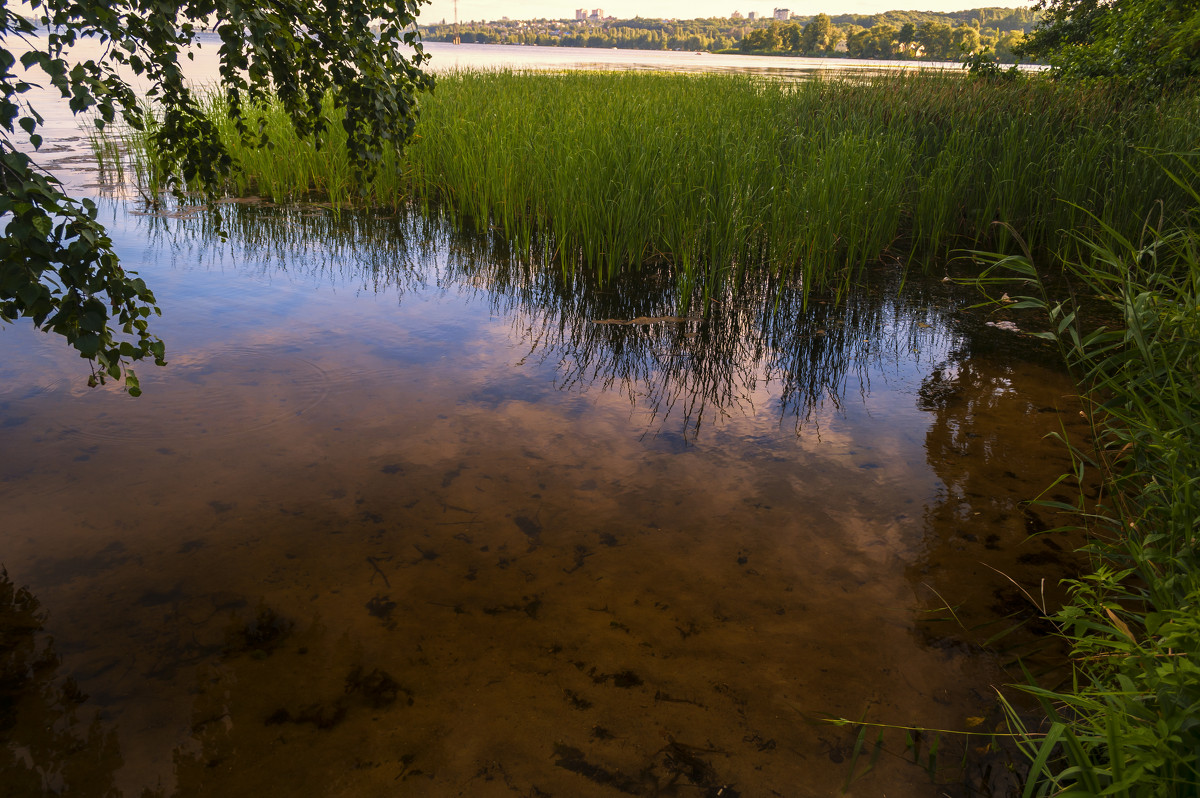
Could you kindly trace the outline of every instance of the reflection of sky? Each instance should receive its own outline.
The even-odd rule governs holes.
[[[554,335],[575,325],[592,332],[592,322],[556,308],[496,299],[462,274],[447,251],[393,256],[407,263],[373,288],[362,266],[373,260],[346,243],[301,238],[266,252],[258,243],[217,242],[198,220],[167,220],[123,214],[121,205],[104,202],[101,212],[127,268],[136,269],[154,290],[164,314],[153,326],[167,344],[168,368],[137,367],[146,394],[134,400],[113,388],[86,390],[86,365],[56,340],[18,324],[4,332],[1,395],[5,415],[99,439],[185,441],[275,426],[353,393],[381,397],[380,412],[431,397],[453,418],[471,418],[503,447],[505,429],[529,441],[564,435],[577,440],[552,452],[555,461],[629,462],[629,484],[649,484],[638,455],[689,454],[742,482],[745,494],[785,505],[799,496],[845,497],[838,516],[875,518],[852,527],[872,540],[890,533],[879,517],[912,516],[903,507],[936,495],[939,483],[926,462],[924,440],[931,418],[914,400],[928,362],[945,359],[956,337],[945,328],[907,318],[893,296],[885,294],[878,337],[846,339],[844,376],[801,413],[795,398],[784,401],[784,383],[805,367],[757,340],[754,324],[742,325],[743,343],[716,342],[723,356],[742,359],[720,374],[734,373],[731,389],[708,396],[707,375],[688,373],[689,364],[706,354],[697,350],[665,372],[655,360],[624,381],[602,367],[578,372],[569,365],[579,358],[611,368],[623,368],[620,358],[572,350],[572,346],[604,347],[607,341]],[[461,441],[431,435],[425,443],[409,441],[410,455],[434,462],[470,454]],[[619,335],[639,336],[638,327],[608,328]],[[368,419],[348,416],[343,423],[359,427]]]
[[[695,321],[685,326],[591,326],[590,318],[608,314],[641,315],[637,310],[599,310],[586,302],[566,305],[562,296],[508,274],[499,289],[499,271],[462,266],[452,243],[432,252],[402,249],[371,256],[351,246],[302,236],[289,244],[276,241],[269,256],[258,241],[240,248],[197,234],[203,223],[146,218],[131,235],[132,246],[146,225],[176,227],[177,236],[159,235],[156,242],[169,246],[175,273],[189,271],[186,302],[207,337],[233,323],[230,332],[308,320],[325,335],[356,336],[374,351],[410,362],[429,362],[451,352],[461,364],[484,364],[495,355],[479,339],[502,341],[508,362],[522,364],[519,373],[530,373],[537,364],[562,389],[580,393],[613,388],[663,414],[669,405],[686,408],[698,398],[717,402],[712,412],[725,419],[762,414],[776,421],[806,414],[809,401],[837,408],[846,401],[867,403],[870,408],[910,405],[929,363],[944,361],[959,338],[932,314],[893,295],[855,301],[843,317],[822,307],[823,321],[787,316],[781,321],[750,302],[727,313],[724,322],[713,327],[709,344],[702,343]],[[792,348],[800,339],[778,337],[780,328],[803,328],[807,323],[823,348],[804,354]],[[825,382],[802,384],[812,370],[825,375]],[[235,271],[240,287],[231,292],[225,273]],[[397,334],[414,345],[395,348],[391,342]],[[370,275],[381,261],[389,276]],[[165,309],[174,296],[159,292]],[[368,325],[377,325],[388,332],[374,333]]]
[[[754,322],[738,325],[746,340],[719,343],[719,356],[697,350],[688,357],[654,360],[654,347],[630,350],[629,358],[651,358],[636,369],[611,353],[597,353],[610,339],[573,338],[568,330],[596,331],[589,320],[554,307],[536,305],[537,294],[503,302],[466,279],[444,250],[430,256],[393,251],[393,278],[372,282],[365,264],[388,257],[369,256],[344,243],[300,239],[265,250],[260,243],[217,242],[199,222],[126,215],[119,204],[103,203],[102,216],[127,267],[138,271],[155,292],[164,314],[153,326],[167,344],[168,368],[138,367],[145,395],[135,401],[112,389],[87,391],[85,364],[57,342],[20,326],[5,331],[4,381],[0,397],[19,401],[37,390],[76,395],[81,403],[74,426],[103,435],[190,434],[198,428],[217,433],[270,423],[347,391],[383,391],[407,402],[425,390],[456,406],[505,417],[514,412],[565,414],[595,446],[599,428],[648,451],[693,449],[709,458],[788,463],[786,470],[837,472],[882,501],[901,502],[935,494],[938,485],[925,462],[924,439],[930,415],[917,407],[915,397],[929,362],[945,360],[956,337],[944,327],[907,317],[895,296],[884,296],[877,334],[862,340],[848,333],[834,357],[847,359],[839,382],[825,386],[807,407],[795,396],[784,399],[785,384],[804,375],[806,363],[757,339]],[[705,366],[733,381],[714,393],[708,375],[688,371],[706,356]],[[645,328],[608,326],[603,332],[641,341]],[[594,365],[584,371],[571,365],[581,358]],[[626,369],[631,376],[615,380],[612,369]],[[721,367],[722,357],[739,360]]]

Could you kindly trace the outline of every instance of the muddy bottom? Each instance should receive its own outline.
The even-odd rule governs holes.
[[[1006,778],[971,739],[976,765],[913,766],[902,733],[888,733],[881,756],[855,755],[856,730],[827,724],[829,717],[970,731],[995,728],[994,688],[1021,679],[1005,652],[978,646],[1004,625],[1035,615],[1020,590],[1048,592],[1073,569],[1072,541],[1042,531],[1058,522],[1024,506],[1069,465],[1059,445],[1042,436],[1080,423],[1068,380],[1038,364],[943,283],[865,289],[845,307],[782,302],[779,317],[753,305],[715,310],[708,322],[680,316],[664,288],[565,286],[424,223],[365,223],[336,235],[321,214],[224,207],[230,244],[216,241],[203,219],[160,220],[104,205],[122,255],[158,293],[170,367],[140,367],[144,397],[85,387],[86,368],[57,341],[19,325],[0,332],[0,504],[5,512],[0,542],[0,769],[5,795],[769,796],[1003,794]],[[594,320],[676,318],[619,326]]]

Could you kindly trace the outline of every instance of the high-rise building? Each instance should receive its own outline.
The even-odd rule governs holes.
[[[750,11],[752,12],[748,12],[747,17],[748,21],[756,21],[759,17],[758,12]]]
[[[603,19],[604,13],[602,9],[594,9],[591,14],[591,19],[598,20]]]
[[[790,17],[790,10],[785,8],[781,9],[776,7],[773,12],[773,19],[781,21],[787,21]]]
[[[575,9],[575,20],[586,20],[588,16],[588,12],[587,9]]]
[[[742,19],[743,17],[742,13],[736,9],[731,15],[729,19]]]

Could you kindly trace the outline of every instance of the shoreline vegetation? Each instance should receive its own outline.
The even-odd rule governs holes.
[[[1032,766],[1024,795],[1195,796],[1200,788],[1200,475],[1200,218],[1200,194],[1195,189],[1200,172],[1194,150],[1163,161],[1165,169],[1187,187],[1191,205],[1178,215],[1152,214],[1139,236],[1128,237],[1108,226],[1078,238],[1086,247],[1062,269],[1078,294],[1065,298],[1048,287],[1037,264],[1026,255],[994,258],[981,283],[1008,287],[1017,301],[1008,308],[1041,315],[1051,326],[1042,336],[1056,342],[1089,407],[1091,443],[1063,439],[1073,455],[1075,473],[1063,478],[1083,485],[1085,473],[1098,474],[1104,491],[1097,501],[1081,497],[1075,506],[1054,501],[1036,502],[1047,509],[1086,519],[1092,572],[1069,582],[1070,602],[1047,617],[1071,648],[1072,683],[1055,689],[1030,683],[1023,688],[1041,703],[1043,722],[1033,729],[1009,706],[1010,725]],[[1077,296],[1101,299],[1122,322],[1112,328],[1084,325]]]
[[[517,44],[556,47],[697,51],[702,52],[913,60],[958,61],[965,53],[982,54],[1008,64],[1017,60],[1016,50],[1042,17],[1038,9],[986,7],[954,12],[890,11],[877,14],[790,15],[786,18],[634,19],[603,18],[470,21],[456,25],[445,21],[421,25],[424,41],[488,44]]]
[[[1075,234],[1107,225],[1135,237],[1149,208],[1160,201],[1167,216],[1187,208],[1188,193],[1157,165],[1158,154],[1187,151],[1200,136],[1200,105],[1192,95],[1150,99],[1100,85],[1086,90],[1038,80],[976,80],[938,72],[784,82],[744,75],[576,72],[527,74],[503,71],[446,73],[423,103],[415,138],[400,154],[389,150],[373,176],[351,166],[337,110],[330,110],[322,143],[296,137],[274,102],[243,108],[247,130],[263,130],[270,144],[240,136],[218,94],[205,97],[205,114],[216,124],[234,167],[222,189],[233,195],[259,195],[277,202],[318,199],[340,206],[392,208],[413,203],[448,214],[461,224],[502,235],[519,251],[534,248],[565,270],[584,270],[603,280],[622,270],[664,269],[680,282],[714,291],[761,271],[775,278],[800,277],[808,288],[846,283],[858,267],[885,259],[914,264],[940,264],[961,248],[1016,253],[1014,230],[1043,262],[1058,265],[1082,248]],[[132,138],[133,167],[148,196],[158,196],[168,169],[143,135]]]
[[[821,286],[848,290],[862,266],[883,261],[930,270],[955,259],[979,275],[980,284],[1010,294],[1009,311],[1042,315],[1088,402],[1095,444],[1070,443],[1078,466],[1063,482],[1084,484],[1084,473],[1099,472],[1107,489],[1079,504],[1043,503],[1070,518],[1084,517],[1094,571],[1073,582],[1071,603],[1047,614],[1071,649],[1072,684],[1025,686],[1043,705],[1044,722],[1027,726],[1014,709],[1009,722],[1031,764],[1024,795],[1195,795],[1200,782],[1196,753],[1200,748],[1200,543],[1200,176],[1200,103],[1193,89],[1154,95],[1113,84],[924,73],[788,83],[744,76],[572,72],[560,74],[499,72],[447,74],[424,102],[415,140],[369,176],[350,167],[335,115],[320,146],[289,134],[278,109],[269,103],[248,111],[247,128],[264,130],[273,143],[264,148],[237,135],[216,95],[208,98],[207,115],[220,125],[235,166],[224,191],[282,201],[326,198],[336,206],[419,207],[508,242],[518,257],[524,252],[604,281],[624,271],[649,271],[674,279],[680,298],[708,298],[754,279],[801,280],[805,291]],[[141,137],[131,142],[133,166],[148,197],[158,196],[167,168]],[[1122,322],[1113,328],[1086,328],[1074,300],[1108,303]]]

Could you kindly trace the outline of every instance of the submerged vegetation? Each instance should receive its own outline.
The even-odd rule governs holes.
[[[1132,235],[1146,206],[1161,199],[1171,213],[1184,206],[1184,192],[1156,166],[1152,152],[1184,150],[1200,135],[1200,107],[1192,97],[1153,101],[1107,91],[1070,89],[1044,81],[987,82],[942,73],[784,83],[743,76],[618,73],[523,74],[508,72],[446,74],[423,107],[416,139],[401,156],[390,154],[369,184],[357,181],[337,125],[328,125],[322,147],[295,136],[274,104],[257,107],[247,124],[261,123],[272,144],[247,143],[228,122],[221,133],[235,162],[229,193],[262,195],[277,201],[322,196],[334,203],[393,207],[414,203],[436,208],[477,229],[495,229],[520,249],[535,248],[556,258],[563,269],[584,269],[603,277],[628,269],[666,268],[685,289],[696,285],[715,292],[752,272],[802,277],[807,286],[845,282],[856,268],[886,258],[932,263],[960,247],[1007,249],[1013,244],[1002,222],[1021,232],[1041,256],[1056,261],[1078,251],[1079,242],[1062,231],[1093,228],[1100,221]],[[144,182],[153,187],[163,165],[145,148],[138,159]],[[206,112],[220,125],[226,117],[222,99],[210,96]]]

